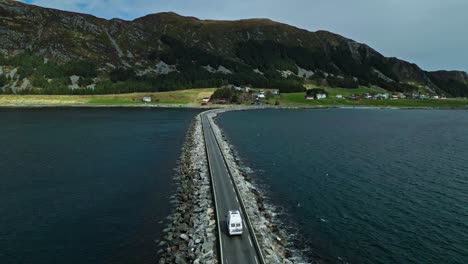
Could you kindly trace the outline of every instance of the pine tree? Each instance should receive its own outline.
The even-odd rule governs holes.
[[[7,84],[7,79],[4,75],[0,75],[0,88]]]

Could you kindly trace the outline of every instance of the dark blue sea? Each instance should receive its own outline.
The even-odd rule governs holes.
[[[110,109],[92,109],[60,108],[56,109],[0,109],[0,264],[103,263],[157,263],[155,239],[161,239],[165,218],[171,213],[169,198],[175,191],[173,176],[188,127],[198,112],[190,110],[130,109],[121,108]]]
[[[452,110],[392,110],[370,109],[323,109],[319,110],[270,110],[231,112],[220,115],[218,121],[244,165],[251,168],[253,177],[267,195],[269,203],[277,207],[280,212],[279,218],[290,231],[294,231],[299,236],[294,238],[297,248],[306,249],[306,254],[325,263],[435,263],[468,264],[468,112]]]

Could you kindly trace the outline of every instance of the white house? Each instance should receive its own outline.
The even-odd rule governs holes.
[[[145,102],[151,102],[152,100],[152,98],[150,97],[143,97],[142,101]]]
[[[339,94],[337,96],[336,94],[336,99],[343,99],[343,95]]]
[[[389,99],[390,95],[387,93],[383,94],[378,94],[374,97],[377,99],[381,99],[385,100]]]
[[[203,98],[202,101],[204,103],[208,103],[210,99],[211,98]]]
[[[321,99],[324,99],[328,96],[326,94],[318,93],[317,95],[316,93],[316,97],[319,101]]]

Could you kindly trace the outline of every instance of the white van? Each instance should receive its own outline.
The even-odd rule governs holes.
[[[229,235],[241,235],[243,231],[243,226],[241,216],[239,211],[237,210],[230,210],[228,213],[228,218],[227,222]]]

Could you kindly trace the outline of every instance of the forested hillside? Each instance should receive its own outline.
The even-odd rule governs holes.
[[[150,15],[132,21],[99,19],[93,16],[37,7],[10,0],[0,0],[0,93],[85,94],[97,94],[158,91],[206,87],[218,87],[229,84],[271,88],[278,88],[283,92],[302,91],[304,83],[347,88],[356,88],[360,86],[378,86],[387,90],[409,93],[444,94],[450,96],[468,96],[467,74],[463,72],[425,72],[416,65],[394,58],[387,58],[368,46],[326,31],[311,32],[265,19],[255,19],[235,21],[223,21],[201,20],[191,17],[185,17],[172,13],[162,13]]]

